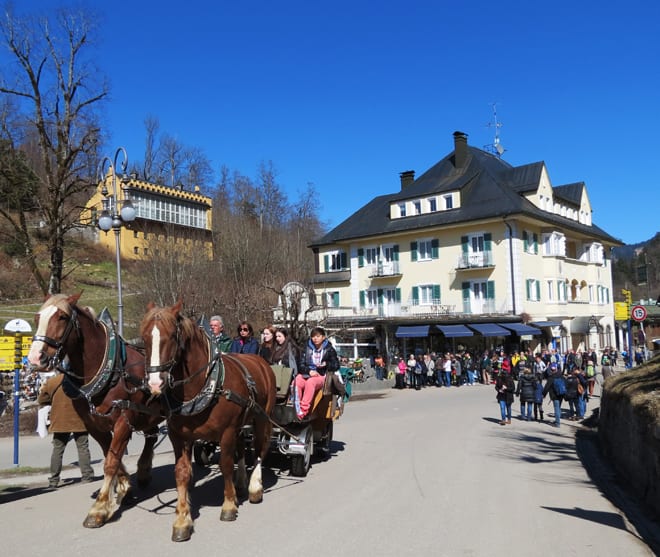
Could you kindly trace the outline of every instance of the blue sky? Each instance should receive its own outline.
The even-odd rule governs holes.
[[[493,142],[492,103],[496,101],[505,160],[514,165],[545,161],[553,185],[585,181],[594,211],[594,222],[627,244],[648,240],[660,230],[657,217],[660,114],[660,4],[657,0],[604,3],[590,0],[546,3],[509,1],[336,1],[329,3],[302,1],[235,1],[89,0],[84,4],[98,10],[101,33],[97,65],[111,78],[112,94],[107,107],[109,150],[123,144],[132,159],[143,159],[145,116],[159,117],[161,129],[187,145],[203,148],[217,171],[222,164],[253,178],[261,161],[273,161],[281,185],[293,198],[312,181],[319,192],[319,213],[329,227],[335,226],[375,196],[400,190],[399,172],[412,169],[419,175],[453,150],[453,131],[467,132],[469,145],[480,147]],[[56,4],[23,0],[20,8]]]

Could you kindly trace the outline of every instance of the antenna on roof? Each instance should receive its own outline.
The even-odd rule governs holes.
[[[500,158],[506,150],[503,146],[500,141],[499,132],[499,128],[502,128],[502,123],[498,120],[496,107],[498,103],[494,102],[491,105],[493,113],[493,122],[489,122],[486,126],[490,128],[494,128],[495,132],[493,143],[491,144],[484,145],[484,150]]]

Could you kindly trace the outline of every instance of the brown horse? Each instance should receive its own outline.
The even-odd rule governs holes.
[[[80,294],[69,296],[58,294],[48,298],[36,315],[37,328],[28,357],[29,363],[38,370],[54,369],[66,358],[67,362],[61,369],[65,376],[62,389],[73,399],[74,407],[83,420],[89,433],[101,446],[104,456],[104,482],[83,524],[90,528],[100,527],[113,516],[130,487],[129,476],[121,460],[133,431],[145,432],[145,445],[138,462],[137,478],[139,485],[146,485],[151,479],[153,451],[157,439],[158,425],[163,419],[160,413],[160,402],[152,397],[147,386],[143,354],[135,347],[125,343],[114,331],[114,327],[95,318],[91,309],[77,306]]]
[[[261,502],[263,495],[261,476],[261,462],[268,452],[272,427],[269,418],[275,403],[276,391],[274,375],[271,368],[260,356],[223,354],[215,350],[205,332],[189,318],[181,315],[182,301],[171,307],[160,308],[151,303],[141,325],[141,335],[144,340],[149,381],[153,395],[161,395],[167,408],[168,433],[175,452],[175,474],[178,498],[172,536],[172,541],[184,541],[190,538],[193,528],[188,497],[188,490],[192,473],[191,458],[193,443],[197,438],[220,443],[220,466],[224,480],[224,500],[219,520],[229,521],[236,520],[238,500],[233,478],[235,454],[238,462],[237,483],[242,491],[247,483],[244,452],[245,445],[240,436],[244,425],[253,426],[256,463],[251,475],[248,490],[248,498],[251,503]]]

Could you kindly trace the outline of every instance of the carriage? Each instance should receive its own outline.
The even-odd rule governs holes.
[[[346,382],[343,374],[340,383],[332,373],[327,374],[323,388],[316,394],[310,413],[301,420],[297,419],[293,401],[291,385],[293,377],[293,369],[280,365],[272,365],[277,388],[276,403],[271,417],[273,424],[271,440],[271,453],[284,455],[290,459],[290,471],[293,476],[305,477],[310,469],[312,456],[323,459],[328,458],[333,437],[333,424],[342,414],[346,396],[343,386]],[[195,463],[201,466],[208,466],[218,448],[217,443],[199,440],[194,445],[193,452]],[[242,433],[248,454],[251,454],[251,425],[245,425]]]

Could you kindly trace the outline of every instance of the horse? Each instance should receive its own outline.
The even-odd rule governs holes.
[[[185,541],[191,537],[193,529],[188,493],[192,473],[191,456],[194,441],[200,439],[220,443],[220,466],[224,482],[224,498],[220,517],[220,521],[234,521],[238,513],[238,498],[233,478],[235,458],[237,462],[237,483],[242,494],[247,483],[247,473],[245,465],[245,444],[241,436],[244,425],[251,425],[253,429],[253,446],[256,459],[247,488],[250,503],[260,503],[263,498],[263,486],[261,476],[261,463],[269,450],[272,425],[270,418],[276,399],[275,377],[269,364],[261,356],[246,354],[222,354],[199,325],[181,313],[183,304],[180,299],[174,306],[161,308],[150,302],[140,327],[140,333],[144,342],[149,384],[155,397],[159,395],[165,406],[168,432],[175,454],[175,475],[178,499],[172,533],[172,541]]]
[[[65,376],[62,389],[73,399],[74,407],[83,420],[88,432],[101,446],[104,457],[104,480],[93,505],[82,525],[89,528],[101,527],[112,517],[130,489],[129,476],[122,462],[122,458],[133,431],[145,432],[145,445],[138,461],[137,474],[138,485],[142,487],[150,483],[154,447],[158,437],[159,425],[163,420],[160,411],[160,402],[154,399],[147,386],[143,354],[136,347],[126,343],[116,333],[109,315],[105,322],[97,319],[91,308],[78,306],[79,294],[71,295],[57,294],[47,298],[35,317],[36,331],[28,356],[28,363],[37,370],[52,370],[58,367]]]

